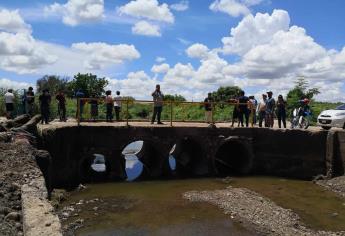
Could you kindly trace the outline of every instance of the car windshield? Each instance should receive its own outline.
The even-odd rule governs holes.
[[[345,110],[345,104],[344,104],[342,105],[341,105],[335,108],[337,109],[334,110]]]

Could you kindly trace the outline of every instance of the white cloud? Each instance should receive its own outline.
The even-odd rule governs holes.
[[[162,62],[166,61],[166,58],[162,57],[156,57],[155,61],[158,63],[162,63]]]
[[[0,81],[0,88],[9,89],[19,90],[22,89],[26,89],[31,86],[34,87],[33,84],[32,84],[25,82],[14,81],[9,79],[3,78],[1,78]]]
[[[231,29],[231,37],[224,37],[222,41],[224,45],[223,50],[224,54],[234,54],[243,55],[253,48],[259,45],[265,44],[270,42],[275,34],[280,31],[288,31],[290,23],[290,18],[288,12],[281,10],[274,10],[270,16],[268,13],[263,14],[258,12],[255,16],[251,15],[246,16],[236,27]]]
[[[25,33],[18,33],[14,34],[5,32],[0,32],[0,68],[8,71],[12,71],[18,73],[18,74],[33,73],[37,71],[37,69],[41,68],[46,65],[54,63],[56,61],[56,57],[50,54],[45,50],[41,47],[40,43],[35,40],[32,36]]]
[[[20,15],[18,10],[12,11],[10,11],[6,9],[1,9],[0,12],[0,30],[1,30],[13,33],[31,33],[31,26],[25,23],[23,19]]]
[[[226,13],[233,17],[238,17],[242,15],[246,16],[250,14],[250,10],[249,7],[255,5],[256,5],[262,2],[262,0],[216,0],[209,6],[210,10],[214,11],[215,12],[221,12]]]
[[[160,5],[158,1],[156,0],[135,0],[131,1],[125,5],[118,8],[118,11],[121,16],[123,14],[128,15],[137,18],[142,18],[150,20],[159,21],[169,23],[173,23],[174,21],[174,16],[171,12],[168,5],[164,3]]]
[[[80,24],[91,22],[99,21],[103,19],[104,15],[103,16],[104,10],[104,0],[69,0],[66,4],[55,3],[45,8],[44,10],[46,15],[57,15],[62,16],[63,23],[70,26],[76,26]]]
[[[207,58],[209,55],[209,48],[203,44],[197,43],[192,45],[186,50],[187,55],[192,58],[196,58],[203,59]]]
[[[161,74],[167,73],[170,68],[169,64],[165,63],[158,65],[153,65],[151,69],[152,72],[156,74],[158,74],[163,73]]]
[[[160,27],[157,25],[152,24],[146,21],[138,21],[132,28],[132,33],[134,34],[148,36],[160,37],[161,35],[160,31]]]
[[[122,44],[116,45],[112,45],[104,43],[99,42],[97,43],[78,43],[72,44],[72,49],[78,50],[87,54],[86,58],[84,62],[86,68],[90,69],[95,70],[101,69],[108,65],[113,64],[119,64],[125,61],[132,60],[140,58],[140,54],[133,45]]]
[[[132,96],[136,98],[137,99],[149,99],[151,94],[155,88],[155,84],[159,83],[156,79],[152,78],[151,78],[143,71],[136,71],[138,72],[133,72],[129,73],[125,79],[112,79],[108,78],[109,83],[108,88],[112,90],[117,90],[121,91],[121,95],[124,96]]]
[[[170,8],[176,11],[184,11],[188,10],[189,6],[189,1],[184,0],[180,1],[179,3],[177,3],[170,5]]]

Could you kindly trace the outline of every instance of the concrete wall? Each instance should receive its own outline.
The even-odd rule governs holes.
[[[124,160],[121,153],[125,146],[134,141],[143,140],[145,145],[139,155],[145,166],[145,176],[151,178],[157,178],[168,177],[172,175],[168,162],[169,153],[174,145],[177,145],[174,152],[174,156],[177,161],[177,174],[183,176],[207,176],[241,174],[270,175],[304,179],[310,179],[314,176],[321,174],[326,174],[328,168],[326,158],[328,150],[327,141],[327,131],[314,132],[299,130],[276,130],[261,128],[216,128],[162,127],[116,127],[110,126],[92,127],[82,126],[80,127],[68,127],[53,129],[42,129],[41,134],[41,147],[49,151],[52,157],[53,167],[53,186],[65,186],[69,184],[76,184],[83,180],[87,181],[90,174],[86,168],[92,163],[92,153],[99,153],[105,155],[107,163],[107,179],[112,180],[125,178],[124,165]],[[345,142],[345,135],[339,134],[340,139]]]

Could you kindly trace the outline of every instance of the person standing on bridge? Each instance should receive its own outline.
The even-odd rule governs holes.
[[[259,127],[263,127],[262,126],[263,121],[265,121],[266,111],[266,104],[267,96],[266,94],[262,94],[262,99],[258,105],[257,107],[257,111],[256,111],[258,115],[259,119]]]
[[[120,115],[122,104],[122,97],[120,95],[120,91],[117,91],[116,93],[116,97],[114,99],[114,106],[116,121],[120,121]]]
[[[270,92],[267,92],[268,98],[266,101],[266,117],[265,126],[268,127],[273,128],[274,124],[274,112],[276,104],[275,99],[272,97],[273,95],[272,91],[268,91]]]
[[[108,122],[112,122],[113,116],[113,99],[111,95],[111,91],[109,90],[107,91],[106,92],[106,96],[105,100],[106,106],[106,121]]]
[[[161,114],[163,106],[163,100],[164,96],[160,89],[160,85],[158,83],[156,86],[156,90],[151,94],[153,98],[154,106],[153,116],[152,117],[151,124],[155,124],[154,123],[157,116],[157,124],[163,124],[161,121]]]
[[[27,114],[30,114],[28,115],[33,116],[34,110],[35,95],[33,91],[33,88],[31,87],[29,87],[25,97],[26,97],[26,107],[25,109]]]
[[[278,96],[277,107],[277,112],[278,124],[279,128],[281,128],[281,124],[282,122],[285,129],[286,127],[286,108],[287,104],[285,100],[284,100],[282,95],[280,95]]]
[[[65,122],[67,121],[66,116],[66,99],[64,93],[62,89],[60,89],[58,93],[55,97],[58,103],[58,111],[60,122]]]
[[[212,123],[212,118],[213,102],[212,93],[208,93],[208,97],[206,99],[205,97],[204,103],[205,113],[206,121],[208,124]]]
[[[15,96],[12,89],[7,89],[9,90],[5,93],[4,98],[5,96],[6,113],[6,118],[9,119],[13,118],[14,104]]]
[[[239,120],[241,124],[242,127],[244,127],[244,120],[243,116],[245,117],[246,127],[250,126],[249,125],[249,111],[248,107],[249,99],[246,95],[245,97],[245,92],[243,91],[240,92],[240,97],[238,98],[239,106]]]
[[[49,124],[50,109],[51,97],[51,96],[48,89],[44,89],[42,93],[39,97],[40,106],[41,110],[42,120],[41,119],[41,124],[46,123],[44,124]]]

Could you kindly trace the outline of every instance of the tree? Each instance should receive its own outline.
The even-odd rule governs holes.
[[[38,79],[36,83],[37,91],[39,93],[46,89],[48,89],[49,90],[51,94],[55,94],[61,89],[67,92],[67,88],[68,78],[66,77],[61,78],[60,76],[54,75],[46,75],[39,79]]]
[[[90,97],[91,95],[100,96],[105,92],[105,88],[108,84],[108,81],[104,78],[99,78],[95,75],[91,74],[83,74],[77,73],[79,74],[75,75],[73,80],[68,83],[68,87],[70,91],[72,91],[74,95],[78,90],[82,90],[84,93],[86,97]]]
[[[167,95],[164,95],[164,101],[170,101],[183,102],[187,100],[181,95],[176,95],[178,94],[173,95],[169,94],[165,94]]]
[[[309,88],[309,84],[307,80],[303,77],[299,77],[295,82],[295,86],[293,89],[288,92],[287,96],[288,110],[291,111],[295,108],[300,106],[300,100],[307,98],[311,100],[312,100],[314,96],[320,93],[320,92],[318,88]]]
[[[236,86],[228,86],[226,87],[221,87],[216,91],[212,92],[212,96],[217,102],[222,101],[227,101],[232,98],[237,97],[242,90],[240,87]]]

